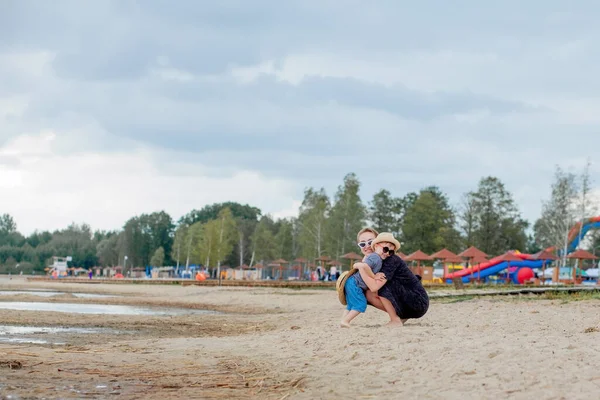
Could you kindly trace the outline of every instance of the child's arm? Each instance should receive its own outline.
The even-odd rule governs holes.
[[[366,264],[365,267],[359,265],[359,272],[364,281],[371,292],[377,293],[381,288],[387,281],[386,275],[380,272],[373,277],[370,277],[373,273],[371,269]]]
[[[354,268],[357,269],[363,268],[364,272],[370,277],[374,279],[376,279],[376,277],[369,265],[363,262],[359,262],[354,264]]]

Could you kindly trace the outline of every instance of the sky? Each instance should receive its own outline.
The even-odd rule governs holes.
[[[600,55],[600,3],[593,1],[566,2],[555,0],[484,2],[473,0],[442,1],[274,0],[200,2],[193,0],[56,0],[52,2],[29,0],[0,0],[0,213],[11,213],[22,233],[63,228],[72,222],[89,224],[95,229],[118,229],[133,215],[165,210],[176,220],[187,212],[215,202],[232,201],[250,204],[279,218],[296,215],[306,187],[325,188],[332,197],[346,174],[354,171],[362,183],[361,196],[366,204],[383,187],[398,196],[437,184],[457,206],[464,192],[475,190],[481,176],[498,176],[512,193],[524,217],[533,222],[540,214],[542,203],[549,195],[555,164],[578,173],[590,157],[593,181],[600,171],[596,150],[600,147],[600,82],[596,73]]]

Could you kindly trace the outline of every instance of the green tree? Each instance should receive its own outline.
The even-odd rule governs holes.
[[[197,242],[194,253],[199,257],[204,260],[207,267],[216,265],[218,271],[220,271],[221,263],[225,259],[232,253],[237,236],[236,227],[236,222],[230,210],[227,207],[219,212],[217,219],[209,221],[203,224],[197,223],[191,227],[199,227],[196,232],[191,232],[192,236],[200,239],[198,240],[192,240],[192,242]]]
[[[115,234],[101,240],[96,246],[96,252],[100,265],[105,266],[115,266],[119,264],[119,235]]]
[[[528,226],[527,221],[523,220],[510,192],[507,191],[503,183],[497,177],[485,177],[480,180],[477,191],[467,194],[469,204],[473,206],[473,240],[475,245],[490,255],[499,254],[511,249],[518,249],[524,252],[527,242],[526,230]]]
[[[217,221],[219,225],[218,230],[219,234],[217,244],[217,260],[218,268],[220,268],[222,261],[228,257],[233,251],[237,236],[237,227],[236,222],[229,208],[225,208],[219,212]]]
[[[459,217],[460,222],[459,226],[463,235],[465,245],[468,247],[475,245],[476,214],[475,207],[475,197],[470,193],[466,193],[468,194],[463,195],[462,202],[460,206],[460,210]]]
[[[50,256],[71,256],[72,260],[69,264],[74,267],[89,268],[98,264],[96,245],[92,238],[93,234],[90,226],[86,224],[76,225],[78,224],[72,224],[64,230],[54,232],[52,239],[46,244],[47,248],[52,251]]]
[[[263,262],[277,258],[277,253],[278,247],[275,238],[275,223],[269,214],[264,216],[262,216],[250,238],[252,250],[251,260],[249,265],[252,266],[256,261]]]
[[[208,268],[215,265],[214,261],[216,257],[216,247],[218,231],[218,224],[217,220],[212,220],[205,223],[197,222],[191,226],[186,241],[191,247],[191,255],[192,259],[197,260]]]
[[[366,209],[361,200],[359,195],[360,183],[355,174],[351,173],[344,177],[343,185],[339,186],[327,222],[327,241],[329,253],[337,258],[355,247],[355,234],[365,225]]]
[[[234,250],[225,262],[231,265],[242,265],[248,262],[251,257],[252,251],[251,240],[250,238],[254,231],[258,223],[258,220],[254,220],[241,218],[236,218],[237,234],[237,240],[234,247]]]
[[[274,238],[274,242],[276,247],[275,252],[275,258],[282,258],[288,261],[291,261],[296,258],[296,254],[294,251],[294,224],[293,219],[284,219],[277,221],[277,232]]]
[[[48,243],[52,238],[52,234],[50,232],[46,231],[41,232],[37,231],[34,231],[30,236],[26,238],[26,242],[34,248],[36,248],[41,245]]]
[[[151,266],[156,267],[160,267],[164,265],[165,255],[165,251],[163,247],[159,247],[154,253],[151,259],[150,264]]]
[[[374,195],[372,200],[369,205],[368,216],[373,228],[380,232],[391,232],[398,236],[401,230],[400,224],[402,208],[402,202],[399,198],[394,198],[388,190],[382,189]]]
[[[166,212],[162,211],[149,214],[144,214],[132,218],[127,221],[123,230],[123,239],[120,241],[119,252],[120,257],[127,255],[129,264],[135,266],[145,266],[149,264],[151,256],[156,248],[163,247],[166,253],[166,257],[165,261],[168,265],[172,263],[171,257],[174,232],[174,225],[170,216]]]
[[[250,238],[255,228],[261,213],[260,209],[248,205],[244,205],[234,202],[225,202],[223,203],[217,203],[205,206],[200,210],[193,210],[182,217],[179,221],[179,226],[190,226],[197,222],[205,223],[209,221],[218,219],[219,213],[226,208],[230,209],[238,227],[237,236],[237,240],[234,247],[234,251],[223,261],[231,265],[243,264],[251,257],[250,242]]]
[[[147,260],[154,251],[162,246],[167,258],[164,260],[167,265],[172,265],[172,261],[170,258],[173,242],[174,232],[175,227],[172,219],[170,215],[163,211],[147,214],[142,214],[140,217],[140,221],[145,237],[146,235],[145,246],[145,252],[144,256]]]
[[[545,248],[554,246],[565,253],[568,243],[568,232],[578,219],[578,212],[576,203],[577,197],[577,178],[575,174],[565,172],[557,165],[555,172],[555,176],[551,188],[551,195],[549,199],[542,204],[542,212],[540,217],[534,224],[535,241]],[[562,262],[563,266],[566,260],[564,258]]]
[[[181,225],[176,229],[172,249],[171,259],[175,261],[177,267],[186,260],[186,251],[189,247],[187,245],[186,239],[189,228],[187,225]]]
[[[148,239],[144,232],[140,218],[141,217],[132,217],[125,223],[121,237],[119,241],[119,260],[122,260],[127,255],[129,264],[135,266],[143,266],[148,265],[149,259],[148,251],[149,247]]]
[[[588,159],[580,176],[579,177],[578,194],[576,204],[579,214],[579,222],[581,222],[579,232],[579,240],[577,248],[581,249],[582,241],[582,235],[583,223],[585,219],[596,214],[597,210],[596,202],[594,200],[591,195],[592,189],[592,180],[590,172],[591,161]]]
[[[17,225],[12,216],[8,214],[2,214],[4,215],[0,215],[0,235],[6,235],[17,231]]]
[[[197,222],[205,223],[218,218],[219,214],[223,209],[228,208],[235,219],[244,219],[257,221],[261,214],[260,209],[248,205],[244,205],[234,202],[227,202],[223,203],[217,203],[205,206],[200,210],[193,210],[182,217],[179,221],[179,225],[185,225],[190,226]]]
[[[325,192],[324,187],[317,191],[312,188],[307,188],[305,192],[303,201],[299,211],[299,216],[297,221],[300,226],[299,239],[301,249],[301,253],[305,258],[312,259],[316,258],[324,254],[325,248],[326,224],[330,209],[331,208],[329,199]]]
[[[12,216],[8,214],[0,215],[0,245],[7,245],[19,247],[25,243],[25,239],[17,230],[17,226]]]
[[[412,252],[420,249],[427,253],[432,253],[445,247],[451,250],[457,251],[460,246],[460,236],[458,232],[455,228],[456,219],[453,211],[449,204],[447,196],[440,191],[438,187],[431,187],[421,190],[419,194],[415,196],[410,196],[411,201],[406,203],[409,205],[404,214],[402,227],[404,247],[406,252]]]

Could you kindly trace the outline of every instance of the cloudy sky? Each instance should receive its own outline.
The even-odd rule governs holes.
[[[324,187],[332,194],[347,172],[358,173],[365,202],[383,186],[399,196],[427,185],[439,185],[457,204],[462,193],[475,189],[480,176],[497,175],[513,193],[526,219],[538,218],[542,200],[548,196],[555,163],[578,172],[591,156],[593,176],[600,172],[597,151],[600,147],[600,80],[597,76],[600,54],[600,2],[544,0],[485,2],[474,0],[441,1],[275,0],[222,0],[218,1],[116,0],[64,1],[0,0],[0,212],[14,215],[20,231],[63,228],[71,222],[87,222],[97,229],[117,229],[132,215],[164,209],[176,219],[193,208],[228,200],[251,204],[277,216],[295,215],[305,187]]]

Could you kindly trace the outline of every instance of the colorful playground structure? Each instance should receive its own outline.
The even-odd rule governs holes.
[[[555,260],[561,256],[565,249],[557,249],[552,247],[535,254],[526,254],[516,251],[507,253],[484,262],[472,263],[470,267],[452,273],[444,274],[444,280],[449,283],[460,277],[465,283],[477,280],[487,282],[491,276],[500,276],[507,281],[518,284],[534,279],[536,275],[533,269],[542,269],[541,273],[536,274],[544,281],[548,278],[545,268],[551,267]],[[575,224],[568,233],[567,258],[579,260],[598,260],[596,256],[586,251],[576,249],[582,239],[589,230],[600,228],[600,216],[596,216]],[[552,282],[561,282],[572,281],[572,283],[582,283],[584,272],[580,269],[575,267],[571,268],[560,268],[556,267],[552,269]],[[599,277],[595,274],[589,278],[595,277],[597,282]]]

